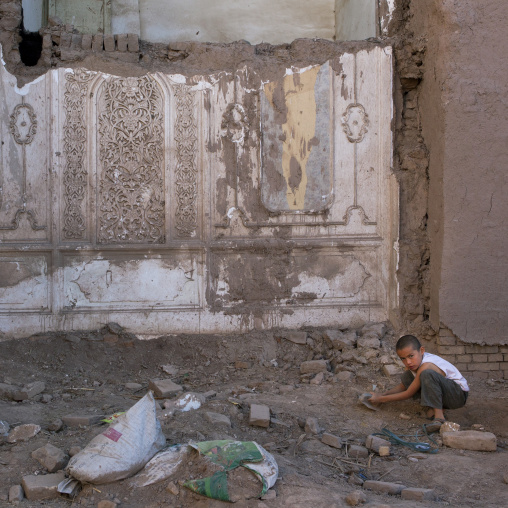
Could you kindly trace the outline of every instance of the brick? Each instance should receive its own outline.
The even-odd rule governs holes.
[[[23,501],[24,495],[23,489],[21,485],[15,485],[10,487],[9,492],[8,499],[11,503]]]
[[[310,380],[310,384],[313,385],[320,385],[323,383],[324,379],[324,374],[325,373],[321,372],[317,374]]]
[[[506,354],[508,354],[508,346],[500,346],[499,348],[499,352]]]
[[[503,362],[504,358],[503,359],[503,354],[499,353],[495,354],[488,354],[488,362]],[[508,356],[507,354],[506,356]]]
[[[440,328],[439,332],[439,336],[448,336],[455,337],[455,336],[452,331],[446,328]]]
[[[402,490],[401,494],[401,498],[405,500],[421,501],[428,500],[435,500],[435,494],[433,489],[413,488],[407,488]]]
[[[341,332],[337,330],[327,330],[323,333],[323,337],[328,345],[334,349],[342,351],[342,350],[354,347],[357,341],[357,335],[355,331],[349,332]]]
[[[44,446],[32,452],[31,456],[39,462],[44,467],[49,471],[47,472],[53,473],[59,470],[64,468],[68,461],[69,457],[61,450],[49,443]]]
[[[378,481],[368,480],[364,482],[363,487],[365,489],[371,490],[375,492],[393,495],[397,495],[407,488],[403,485],[394,483]]]
[[[471,377],[477,379],[488,379],[490,373],[486,372],[474,371],[476,372],[470,372],[467,377]]]
[[[367,448],[359,445],[349,445],[348,448],[348,456],[354,458],[354,459],[361,458],[366,458],[369,456],[369,452]]]
[[[131,52],[139,52],[139,39],[137,34],[134,34],[130,33],[132,34],[127,34],[127,39],[128,51]]]
[[[450,355],[440,354],[441,357],[451,363],[454,364],[456,363],[456,355]]]
[[[63,48],[70,48],[72,41],[72,34],[67,33],[63,32],[65,33],[61,33],[60,40],[60,47]]]
[[[504,353],[503,356],[503,358],[504,362],[508,362],[508,353]]]
[[[468,371],[477,371],[486,372],[499,370],[499,363],[494,362],[492,363],[472,363],[468,365]]]
[[[304,362],[300,365],[300,374],[315,374],[321,372],[326,372],[328,363],[326,360],[313,360]]]
[[[285,334],[284,338],[289,341],[298,344],[306,344],[307,338],[307,332],[301,331],[292,331]]]
[[[13,443],[26,441],[32,438],[40,432],[41,428],[39,425],[33,424],[24,424],[16,427],[10,432],[7,438],[7,443]]]
[[[498,353],[500,347],[496,346],[490,346],[470,345],[465,345],[466,353],[478,353],[483,354],[494,353]]]
[[[41,393],[45,390],[45,383],[41,381],[36,381],[26,385],[21,389],[15,393],[13,399],[17,401],[27,400]]]
[[[366,439],[366,444],[365,442],[367,448],[374,451],[382,456],[386,456],[390,454],[390,451],[389,451],[391,444],[390,442],[378,436],[370,435]]]
[[[66,426],[71,427],[90,426],[99,423],[104,416],[102,415],[68,415],[63,417],[62,416],[62,421]]]
[[[329,433],[324,432],[322,436],[321,441],[325,444],[334,448],[336,448],[340,449],[342,446],[342,442],[341,438],[330,433]]]
[[[470,364],[464,363],[458,363],[458,362],[454,364],[457,369],[462,373],[468,370],[468,365]]]
[[[253,426],[265,427],[265,428],[269,427],[270,421],[270,410],[268,406],[264,405],[255,404],[251,404],[250,408],[249,419],[249,424]]]
[[[115,51],[115,39],[113,35],[111,34],[105,34],[104,37],[104,48],[106,52],[111,52]]]
[[[72,48],[74,49],[81,48],[82,42],[82,34],[72,34],[71,45]]]
[[[102,52],[103,50],[103,35],[101,34],[94,34],[92,38],[92,51],[97,52]]]
[[[42,49],[51,49],[52,47],[52,43],[51,34],[46,34],[43,36]]]
[[[503,373],[503,379],[508,379],[508,370],[504,370]]]
[[[153,391],[156,397],[168,397],[181,391],[183,391],[183,388],[169,379],[157,379],[155,380],[150,380],[149,385],[149,390]]]
[[[222,425],[227,427],[231,427],[231,422],[229,418],[225,415],[219,413],[211,412],[207,412],[206,411],[205,416],[209,423],[216,426],[217,425]]]
[[[437,341],[438,345],[445,346],[452,346],[457,344],[456,338],[452,336],[439,336]]]
[[[438,352],[442,354],[464,354],[465,350],[464,346],[460,345],[455,345],[457,346],[438,346]]]
[[[470,430],[466,431],[448,432],[442,433],[443,444],[451,448],[478,451],[496,451],[497,447],[497,440],[495,435],[489,432],[485,432]]]
[[[127,52],[128,42],[127,34],[117,34],[116,36],[117,50],[121,52]]]
[[[62,471],[61,473],[56,473],[45,475],[29,475],[22,478],[22,486],[28,500],[33,501],[57,498],[60,496],[57,489],[58,484],[65,479],[65,475]]]
[[[83,34],[82,37],[81,46],[83,50],[90,50],[92,47],[92,35],[90,34]]]
[[[488,360],[488,355],[486,354],[472,354],[473,362],[487,362]]]
[[[470,363],[472,360],[472,355],[466,354],[462,355],[457,355],[456,358],[456,362],[466,363]]]

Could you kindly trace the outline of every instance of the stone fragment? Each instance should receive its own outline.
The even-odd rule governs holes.
[[[63,22],[60,17],[56,16],[49,16],[48,19],[48,26],[50,27],[54,27],[63,25]]]
[[[86,51],[89,50],[91,50],[92,46],[92,35],[90,34],[83,34],[82,36],[81,45],[82,49]]]
[[[310,439],[303,442],[300,446],[300,450],[305,453],[333,457],[337,455],[337,451],[319,441],[315,439]]]
[[[378,481],[368,480],[363,483],[363,488],[376,492],[385,494],[396,495],[400,494],[406,487],[403,485],[394,483]]]
[[[270,411],[269,407],[265,405],[251,404],[250,408],[249,419],[249,424],[253,426],[258,426],[268,428],[270,423]]]
[[[94,34],[92,38],[92,51],[97,52],[102,52],[103,50],[103,34]]]
[[[63,472],[56,473],[45,475],[29,475],[22,478],[22,485],[26,498],[31,501],[35,501],[49,499],[58,498],[59,494],[57,490],[58,484],[65,479],[65,475]]]
[[[235,369],[247,369],[251,368],[251,366],[250,362],[240,361],[236,361],[235,364]]]
[[[23,489],[21,485],[15,485],[10,487],[9,492],[8,498],[9,502],[13,503],[16,502],[20,502],[22,501],[24,497],[24,493]]]
[[[51,402],[53,398],[54,397],[50,394],[42,394],[41,398],[41,402],[47,404]]]
[[[110,34],[104,34],[104,48],[106,52],[111,52],[115,51],[115,40],[114,35]]]
[[[306,361],[301,363],[300,368],[300,374],[316,374],[320,372],[326,372],[328,363],[326,360],[312,360]]]
[[[61,450],[49,443],[46,444],[46,445],[32,452],[31,456],[35,459],[44,467],[49,471],[47,472],[53,473],[59,470],[64,468],[68,461],[69,457]]]
[[[166,491],[176,496],[179,494],[180,490],[178,486],[173,482],[170,482],[166,487]]]
[[[42,45],[42,49],[45,50],[50,50],[52,47],[52,43],[51,34],[45,34],[43,37]]]
[[[41,393],[45,390],[45,383],[41,381],[36,381],[26,385],[14,394],[13,399],[17,401],[27,400]]]
[[[63,424],[69,427],[91,426],[100,422],[104,417],[103,415],[67,415],[62,418]]]
[[[460,431],[460,424],[455,423],[453,422],[445,421],[440,427],[439,431],[441,435],[445,432],[455,432]]]
[[[364,492],[362,491],[358,490],[352,492],[347,495],[346,499],[346,503],[350,506],[357,506],[366,502],[367,498]]]
[[[406,420],[410,420],[411,418],[411,416],[405,413],[400,413],[399,416],[400,419]]]
[[[321,441],[325,444],[332,447],[340,449],[342,446],[342,442],[341,438],[330,433],[329,433],[324,432],[322,436]]]
[[[306,344],[307,338],[307,332],[301,331],[290,331],[285,334],[284,338],[289,341],[298,344]]]
[[[183,391],[183,387],[175,383],[169,379],[157,379],[149,381],[149,389],[153,391],[154,395],[157,397],[168,397],[181,391]]]
[[[401,498],[405,500],[422,501],[427,500],[431,500],[431,501],[435,500],[435,494],[433,489],[413,488],[404,488],[401,493]]]
[[[402,374],[401,373],[401,371],[400,367],[394,364],[386,364],[388,365],[383,365],[382,369],[384,374],[389,377]]]
[[[82,34],[72,34],[71,47],[74,49],[81,49],[82,41]],[[71,334],[70,337],[72,337],[71,342],[77,343],[81,340],[78,336]]]
[[[121,52],[127,52],[128,47],[128,43],[127,34],[117,34],[116,37],[115,35],[116,39],[117,50]]]
[[[505,473],[503,477],[503,480],[505,484],[508,484],[508,473]]]
[[[62,32],[60,38],[60,47],[63,48],[70,48],[72,41],[72,34],[64,32]]]
[[[127,39],[128,51],[131,52],[139,52],[139,39],[137,34],[134,34],[130,33],[132,34],[127,34]]]
[[[180,369],[176,366],[172,365],[167,364],[169,365],[162,365],[161,368],[163,371],[164,372],[170,376],[175,376],[178,374],[179,370]]]
[[[356,459],[357,458],[366,458],[369,456],[369,452],[367,448],[359,445],[349,445],[348,448],[348,456]]]
[[[127,383],[124,385],[127,390],[131,391],[135,391],[139,390],[144,386],[138,383]]]
[[[217,396],[217,392],[213,390],[211,390],[206,392],[202,394],[205,398],[207,400],[214,398]]]
[[[378,436],[370,435],[366,438],[366,447],[369,449],[374,451],[380,455],[385,456],[389,455],[391,443],[388,441]]]
[[[81,451],[81,447],[77,446],[74,446],[69,449],[69,456],[72,457]]]
[[[223,425],[229,427],[231,427],[231,423],[230,419],[226,416],[222,414],[213,412],[206,412],[205,415],[206,419],[213,425]]]
[[[364,325],[362,329],[362,335],[364,335],[370,332],[374,332],[377,336],[382,337],[386,333],[387,327],[385,323],[371,323]]]
[[[324,379],[324,374],[325,373],[321,372],[317,374],[316,373],[315,377],[310,380],[310,384],[316,385],[320,385],[323,383]]]
[[[380,348],[381,343],[380,342],[379,338],[375,337],[365,337],[365,336],[357,340],[357,347],[362,348],[376,348],[376,349]]]
[[[0,383],[0,398],[4,399],[13,400],[15,393],[19,391],[21,389],[17,386],[5,383]]]
[[[342,332],[338,331],[332,335],[329,335],[327,330],[323,335],[325,338],[325,334],[329,338],[327,342],[332,344],[333,349],[343,351],[341,350],[353,348],[356,344],[357,340],[357,335],[355,331]]]
[[[353,377],[353,373],[349,371],[341,371],[335,375],[335,379],[338,381],[343,382],[350,382]]]
[[[63,425],[63,421],[60,419],[54,419],[48,426],[48,430],[53,432],[57,432],[62,429]]]
[[[335,330],[331,329],[333,330],[325,330],[322,335],[325,342],[329,348],[334,348],[334,344],[334,343],[342,337],[342,332],[339,330]]]
[[[40,432],[41,428],[39,425],[33,424],[25,424],[16,427],[10,432],[7,438],[7,442],[12,443],[26,441],[32,438]]]
[[[442,435],[443,443],[444,445],[452,448],[477,451],[496,451],[497,447],[497,440],[495,435],[489,432],[484,432],[469,430],[471,431],[466,431],[444,432]]]
[[[115,508],[118,506],[116,502],[109,500],[102,500],[97,504],[97,508]]]
[[[309,434],[315,435],[320,433],[321,429],[318,422],[318,419],[314,417],[308,417],[305,422],[305,432]]]

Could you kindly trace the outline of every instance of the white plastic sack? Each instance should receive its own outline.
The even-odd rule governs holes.
[[[66,469],[69,475],[84,483],[103,484],[130,477],[144,467],[147,462],[159,451],[165,446],[166,440],[156,416],[155,400],[151,391],[124,414],[118,417],[104,432],[97,436],[81,451],[71,458]]]

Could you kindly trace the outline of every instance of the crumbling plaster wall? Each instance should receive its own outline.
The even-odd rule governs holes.
[[[415,35],[426,39],[425,71],[419,92],[419,114],[424,138],[430,153],[429,177],[430,181],[428,210],[431,252],[430,303],[430,320],[435,328],[448,328],[463,342],[491,345],[508,344],[508,292],[506,288],[508,277],[508,202],[505,197],[508,183],[508,104],[508,67],[504,60],[504,49],[508,44],[508,5],[505,0],[467,1],[444,1],[412,0],[408,27]]]

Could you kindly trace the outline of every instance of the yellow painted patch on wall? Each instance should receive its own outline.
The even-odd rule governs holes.
[[[283,135],[283,146],[282,161],[283,175],[287,184],[287,197],[288,205],[291,210],[304,210],[304,204],[307,181],[306,166],[312,147],[312,141],[315,136],[316,116],[316,105],[314,88],[320,67],[316,66],[304,72],[291,74],[284,77],[282,84],[282,92],[286,108],[286,122],[282,125]],[[265,95],[275,109],[274,94],[280,85],[277,81],[265,84]]]

